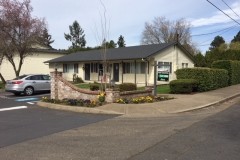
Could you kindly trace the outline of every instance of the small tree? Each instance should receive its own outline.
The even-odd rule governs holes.
[[[121,47],[125,47],[126,46],[124,38],[121,34],[119,38],[118,37],[118,42],[117,42],[119,49]]]
[[[65,39],[72,42],[72,46],[69,48],[84,48],[86,44],[85,36],[84,31],[81,27],[77,21],[74,21],[72,25],[69,26],[70,33],[68,34],[64,33]]]
[[[18,0],[0,0],[0,6],[1,10],[0,15],[0,49],[1,53],[10,63],[13,67],[16,76],[18,77],[25,58],[33,54],[32,49],[33,45],[38,44],[38,41],[42,35],[44,30],[46,27],[44,20],[34,17],[30,14],[32,13],[32,8],[30,4],[30,0],[16,1]]]

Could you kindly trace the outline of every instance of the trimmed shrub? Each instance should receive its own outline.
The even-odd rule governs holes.
[[[95,83],[91,83],[90,85],[90,89],[91,91],[95,91],[99,90],[99,84]]]
[[[198,91],[202,92],[224,87],[228,86],[228,79],[229,81],[228,71],[224,69],[218,69],[202,68],[198,67],[200,68],[188,68],[178,69],[176,72],[177,79],[194,79],[198,81],[199,82],[198,87]]]
[[[77,77],[75,82],[78,83],[84,83],[83,79],[81,77]]]
[[[239,84],[240,82],[240,61],[224,60],[218,60],[220,61],[216,61],[212,63],[212,68],[224,69],[228,71],[229,79],[228,84],[230,85]]]
[[[122,83],[124,84],[120,84],[119,87],[120,92],[125,91],[130,91],[137,90],[137,88],[136,84],[132,83]]]
[[[177,79],[179,80],[174,80],[169,83],[170,87],[171,94],[172,93],[191,93],[197,91],[198,85],[198,81],[194,79]]]

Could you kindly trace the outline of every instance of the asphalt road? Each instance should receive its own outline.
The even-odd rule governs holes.
[[[81,125],[80,119],[81,115],[65,112],[50,111],[36,107],[30,107],[26,109],[14,110],[15,113],[11,113],[10,123],[6,126],[2,125],[8,122],[2,122],[2,118],[0,118],[0,134],[5,130],[5,136],[0,136],[0,145],[5,137],[9,139],[15,139],[15,144],[8,144],[0,148],[0,159],[7,160],[79,160],[142,160],[140,159],[149,160],[170,160],[174,159],[187,160],[217,160],[221,159],[238,160],[240,156],[239,122],[240,116],[240,97],[226,103],[201,110],[183,114],[167,115],[160,117],[141,117],[122,116],[108,119],[101,121],[103,118],[95,123],[89,123],[89,125]],[[27,135],[35,134],[36,129],[40,133],[49,128],[55,130],[50,133],[30,137],[29,140],[23,139],[21,143],[16,143],[16,138],[13,136],[18,136],[18,132],[23,138]],[[78,126],[80,127],[65,129],[69,124]],[[37,122],[30,123],[30,115],[35,118]],[[57,132],[54,127],[65,130],[61,132]],[[73,122],[72,116],[78,119]],[[0,112],[0,117],[5,116]],[[27,115],[25,111],[32,113]],[[87,114],[87,118],[92,119]],[[24,128],[28,130],[23,132]],[[10,137],[6,134],[12,134]],[[14,130],[17,126],[19,129]],[[20,124],[28,124],[22,126]]]
[[[146,149],[140,153],[128,159],[129,160],[193,160],[218,160],[222,159],[227,160],[240,160],[240,129],[239,125],[240,119],[240,102],[227,109],[217,114],[207,118],[185,129],[181,130],[175,134],[164,140]]]
[[[41,108],[36,105],[36,101],[40,100],[42,96],[49,96],[49,94],[40,94],[29,97],[23,96],[17,96],[7,93],[1,92],[0,95],[0,148],[15,144],[29,140],[41,137],[66,130],[84,126],[89,124],[94,123],[115,117],[110,115],[102,115],[84,114],[69,112],[60,111],[52,110],[45,108]]]

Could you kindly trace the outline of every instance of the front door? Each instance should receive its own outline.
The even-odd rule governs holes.
[[[90,64],[88,63],[86,64],[85,65],[85,80],[90,80]]]
[[[113,66],[113,79],[115,82],[119,82],[119,63],[114,63]]]

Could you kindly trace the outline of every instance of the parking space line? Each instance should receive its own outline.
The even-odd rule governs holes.
[[[32,97],[30,98],[20,98],[15,100],[15,101],[20,102],[27,101],[31,101],[38,100],[40,98]]]
[[[27,102],[27,103],[32,105],[36,103],[31,102]]]
[[[19,106],[15,107],[5,108],[0,109],[0,112],[3,111],[15,110],[20,109],[26,109],[28,107],[26,106]]]

